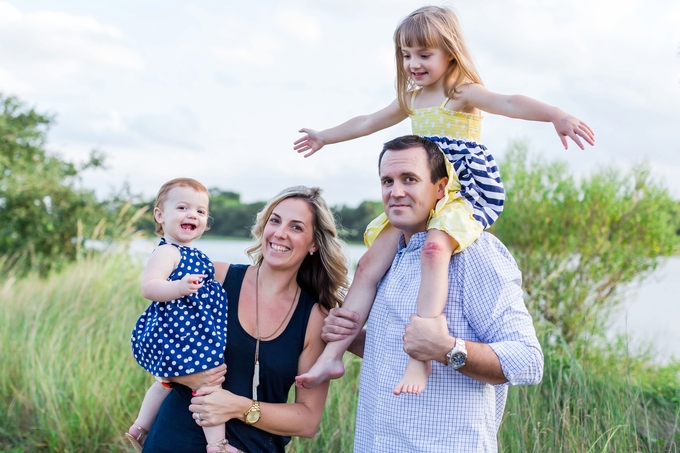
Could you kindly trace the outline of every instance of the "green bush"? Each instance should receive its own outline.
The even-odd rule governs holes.
[[[589,332],[601,333],[609,310],[618,304],[618,290],[622,285],[647,276],[657,265],[660,257],[671,255],[678,247],[675,212],[677,205],[662,185],[654,182],[645,164],[626,174],[611,168],[606,168],[580,180],[573,178],[564,162],[547,163],[538,158],[530,159],[526,144],[515,143],[501,164],[507,198],[504,213],[491,229],[511,251],[522,271],[527,304],[532,314],[555,325],[569,343]]]
[[[103,166],[103,154],[93,151],[88,162],[78,166],[46,151],[45,144],[47,130],[52,119],[22,105],[15,97],[3,97],[0,93],[0,254],[19,271],[24,272],[34,269],[43,274],[76,259],[88,239],[104,240],[120,237],[121,231],[114,224],[127,224],[135,215],[135,211],[125,207],[128,202],[117,195],[104,202],[98,202],[92,191],[78,188],[79,175],[87,169]]]

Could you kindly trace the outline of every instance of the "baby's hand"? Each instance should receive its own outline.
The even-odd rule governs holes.
[[[318,132],[311,129],[304,128],[299,130],[299,132],[307,134],[301,138],[294,142],[294,149],[299,153],[310,151],[304,155],[305,158],[312,155],[323,147],[325,143]]]
[[[571,138],[582,150],[585,149],[579,138],[580,135],[586,142],[592,146],[594,145],[594,133],[590,127],[585,123],[561,110],[556,120],[552,122],[565,148],[568,149],[568,144],[567,137]]]
[[[202,287],[204,283],[202,279],[207,276],[203,274],[186,274],[180,281],[180,291],[182,296],[186,296],[195,293],[198,289]]]

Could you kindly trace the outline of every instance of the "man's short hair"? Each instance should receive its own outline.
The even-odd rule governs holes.
[[[400,151],[420,147],[424,148],[427,154],[431,175],[431,182],[434,184],[443,178],[448,177],[444,155],[436,143],[419,136],[413,135],[406,135],[394,139],[385,143],[379,157],[378,167],[380,168],[383,156],[386,151]]]

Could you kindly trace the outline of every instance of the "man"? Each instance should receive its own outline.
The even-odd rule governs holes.
[[[379,159],[383,207],[391,224],[403,231],[398,252],[389,271],[381,280],[365,331],[360,333],[350,350],[363,356],[355,438],[355,452],[497,452],[497,433],[506,401],[507,385],[526,385],[540,382],[543,370],[543,357],[531,318],[522,300],[521,274],[507,249],[492,235],[484,232],[474,244],[450,259],[448,301],[442,316],[428,319],[414,315],[420,279],[420,250],[425,242],[427,225],[431,211],[443,196],[447,181],[443,154],[433,142],[416,136],[404,136],[386,143]],[[408,358],[404,351],[419,360],[434,362],[425,393],[393,395],[392,390],[401,377]],[[324,328],[324,339],[331,341],[341,338],[356,317],[345,309],[333,309]]]

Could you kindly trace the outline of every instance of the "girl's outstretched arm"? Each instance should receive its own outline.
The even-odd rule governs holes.
[[[585,149],[579,137],[592,146],[594,145],[594,133],[588,125],[559,108],[544,103],[523,95],[503,95],[491,92],[482,85],[470,83],[460,86],[462,100],[469,107],[473,107],[490,113],[502,115],[508,117],[534,121],[552,122],[565,148],[568,149],[567,137],[571,138],[581,149]]]
[[[180,259],[180,252],[173,246],[165,244],[158,247],[150,256],[142,276],[141,288],[143,297],[153,301],[166,302],[191,294],[197,291],[204,283],[200,280],[206,275],[198,274],[187,274],[181,280],[169,281],[167,279],[176,267]]]
[[[307,152],[303,157],[309,157],[326,145],[345,141],[368,135],[396,124],[407,118],[407,116],[401,109],[396,98],[390,105],[374,113],[355,117],[338,126],[328,129],[319,132],[308,128],[303,128],[298,131],[307,134],[294,142],[294,149],[299,153]]]

